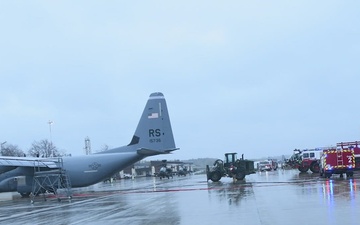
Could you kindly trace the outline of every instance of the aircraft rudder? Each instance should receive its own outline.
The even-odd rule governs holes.
[[[145,107],[134,135],[129,145],[135,144],[139,144],[139,148],[154,150],[164,152],[173,150],[176,148],[171,125],[169,114],[166,101],[163,93],[159,92],[151,93]]]

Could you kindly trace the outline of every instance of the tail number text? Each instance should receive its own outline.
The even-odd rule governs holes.
[[[149,139],[150,137],[149,141],[150,143],[154,143],[161,142],[161,137],[160,139],[161,134],[161,130],[159,129],[149,129]]]

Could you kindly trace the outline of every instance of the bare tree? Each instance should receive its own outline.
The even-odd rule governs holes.
[[[2,145],[1,151],[1,155],[4,156],[12,156],[21,157],[25,156],[24,152],[20,149],[19,148],[17,145],[8,144],[6,145]]]
[[[30,156],[39,157],[50,157],[54,156],[55,157],[62,156],[63,154],[64,153],[60,153],[56,146],[55,146],[50,142],[46,139],[39,141],[34,141],[31,147],[28,152]]]

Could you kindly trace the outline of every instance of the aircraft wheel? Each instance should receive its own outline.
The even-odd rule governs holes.
[[[219,171],[215,171],[210,175],[210,179],[214,182],[218,182],[221,178],[221,175]]]

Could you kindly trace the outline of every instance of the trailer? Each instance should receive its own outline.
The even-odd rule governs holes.
[[[354,150],[352,149],[343,149],[339,147],[335,149],[332,149],[324,150],[323,153],[320,158],[320,176],[324,176],[325,178],[329,178],[334,174],[340,174],[340,177],[343,177],[344,172],[345,173],[347,177],[353,177],[353,172],[355,168],[355,159]]]

